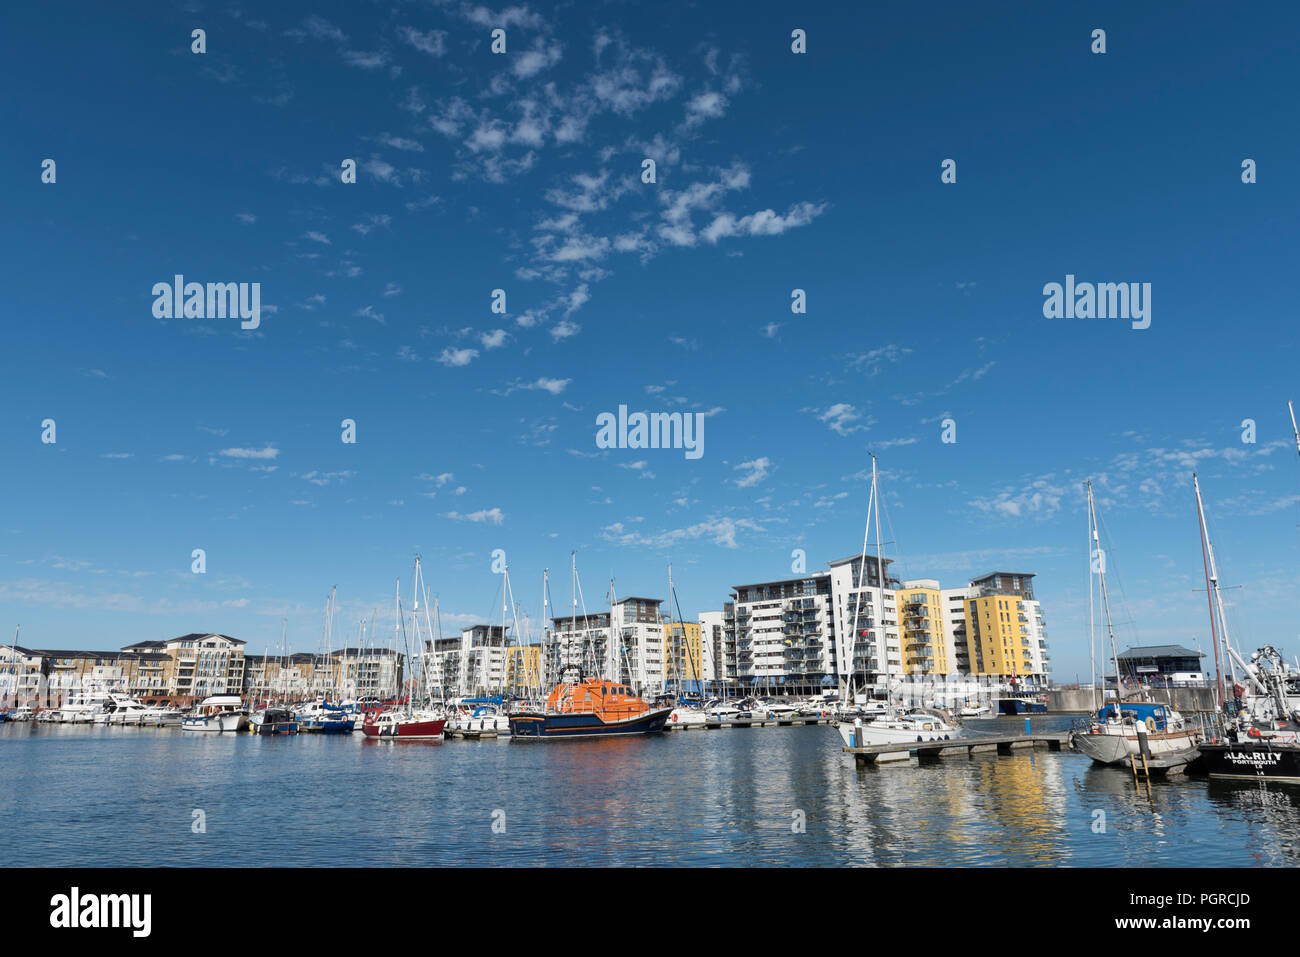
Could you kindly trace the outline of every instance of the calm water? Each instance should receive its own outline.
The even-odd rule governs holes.
[[[860,769],[842,752],[836,730],[825,726],[684,732],[649,739],[542,743],[478,742],[395,743],[312,735],[273,739],[152,729],[0,724],[0,827],[8,865],[585,865],[917,865],[1224,866],[1300,864],[1300,787],[1191,781],[1136,787],[1128,771],[1094,768],[1080,755],[1044,752]],[[980,730],[1023,727],[1023,719],[973,722]],[[1047,731],[1068,724],[1068,718],[1049,716],[1034,723]],[[191,832],[195,808],[206,813],[206,834]],[[1105,811],[1105,834],[1092,833],[1096,810]],[[802,812],[806,831],[795,833],[795,812]]]

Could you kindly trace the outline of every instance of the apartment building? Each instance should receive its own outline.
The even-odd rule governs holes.
[[[719,611],[700,612],[698,619],[701,636],[701,674],[706,684],[711,685],[719,679],[721,670],[719,664],[723,659],[724,636],[725,630],[724,612]]]
[[[547,687],[557,682],[566,674],[580,670],[584,676],[599,676],[630,685],[640,694],[653,696],[663,692],[668,673],[668,654],[665,641],[665,621],[661,611],[662,599],[631,596],[614,601],[609,611],[551,618],[551,627],[546,636],[543,669]]]
[[[678,687],[689,690],[699,690],[704,680],[702,645],[702,625],[698,622],[677,622],[669,620],[664,622],[664,642],[665,650],[664,673],[668,684],[674,688]]]
[[[891,560],[868,555],[865,560],[859,555],[829,563],[835,632],[838,637],[834,675],[843,683],[850,682],[858,690],[884,691],[891,677],[904,674],[903,652],[897,598],[901,583],[890,575]]]
[[[748,686],[769,691],[780,690],[790,694],[811,694],[834,682],[834,638],[837,632],[832,603],[832,576],[828,573],[815,573],[797,578],[735,586],[732,597],[735,656],[735,670],[731,675],[742,688]]]
[[[942,590],[938,581],[930,579],[904,581],[899,593],[902,610],[901,629],[903,673],[911,675],[947,675],[953,672],[955,664],[955,651],[951,643]]]
[[[500,625],[480,624],[461,629],[460,635],[425,641],[426,681],[435,696],[447,698],[458,697],[472,697],[498,693],[507,687],[509,649],[507,643],[507,630]]]

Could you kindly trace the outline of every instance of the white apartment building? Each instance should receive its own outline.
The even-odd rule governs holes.
[[[663,692],[665,685],[665,627],[661,611],[662,599],[629,596],[615,601],[609,611],[552,618],[552,627],[546,636],[543,669],[548,686],[557,683],[567,670],[580,669],[584,677],[601,677],[628,684],[641,695],[656,695]]]
[[[882,585],[877,556],[867,555],[865,565],[860,555],[829,563],[835,634],[838,638],[833,672],[843,683],[851,680],[856,690],[884,691],[888,683],[887,674],[898,677],[904,673],[897,602],[898,581],[889,577],[890,559],[884,559],[884,581]]]
[[[735,680],[742,690],[750,688],[770,693],[807,694],[818,692],[834,682],[834,638],[837,632],[832,605],[832,579],[828,573],[816,573],[792,579],[736,586],[730,606],[732,612],[731,635],[727,636],[725,613],[714,613],[722,623],[723,638],[721,655],[728,656],[728,644],[734,647],[735,663],[722,677]]]
[[[725,623],[723,611],[701,612],[698,617],[701,635],[701,670],[703,679],[706,685],[717,681],[719,674],[718,662],[722,661]]]
[[[499,625],[482,624],[463,629],[458,637],[444,638],[425,642],[426,681],[434,696],[443,698],[484,696],[498,694],[506,687],[508,650],[506,631]]]

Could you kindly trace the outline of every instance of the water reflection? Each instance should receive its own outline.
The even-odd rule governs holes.
[[[505,741],[367,744],[358,737],[306,736],[285,739],[187,734],[176,730],[0,725],[0,833],[41,833],[43,837],[11,848],[11,864],[398,865],[770,865],[1239,866],[1300,864],[1300,791],[1298,787],[1199,780],[1135,783],[1129,770],[1096,767],[1080,755],[1034,750],[868,767],[843,754],[835,729],[824,727],[678,732],[661,738],[524,744]],[[208,832],[200,838],[189,832],[194,808],[207,814]]]

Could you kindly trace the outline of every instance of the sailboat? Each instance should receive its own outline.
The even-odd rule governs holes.
[[[709,716],[703,708],[703,680],[696,668],[696,659],[692,654],[684,623],[676,596],[672,578],[671,562],[668,567],[668,582],[670,609],[670,647],[675,644],[677,633],[673,626],[680,626],[680,637],[686,648],[686,657],[691,673],[691,680],[696,686],[699,704],[694,706],[678,705],[672,709],[667,726],[677,730],[695,727],[707,727]],[[673,648],[672,663],[675,671],[677,657]],[[675,623],[672,616],[675,608],[677,616]],[[678,691],[680,692],[680,674],[678,674]],[[703,636],[701,636],[701,658],[703,646]]]
[[[541,708],[511,712],[509,722],[513,740],[541,740],[657,734],[663,731],[672,709],[665,707],[657,708],[641,699],[628,683],[585,675],[581,666],[569,665],[563,669],[559,681]],[[570,627],[577,628],[577,590],[576,553],[571,556],[575,598]],[[611,639],[614,639],[611,615]],[[583,648],[582,660],[588,658]]]
[[[1236,684],[1235,669],[1231,675],[1237,718],[1229,723],[1223,736],[1202,744],[1199,750],[1205,770],[1211,777],[1300,782],[1300,674],[1289,668],[1276,649],[1268,645],[1256,651],[1249,661],[1244,661],[1228,640],[1226,619],[1219,599],[1219,634],[1216,639],[1216,663],[1218,659],[1218,640],[1222,640],[1231,670],[1234,661],[1242,667],[1244,687]],[[1217,568],[1211,564],[1208,583],[1212,587],[1214,599],[1218,599]],[[1288,402],[1298,452],[1300,448],[1300,428],[1297,424],[1293,404]],[[1208,545],[1208,533],[1201,508],[1203,541],[1212,560],[1212,551]],[[1217,624],[1212,613],[1212,628]]]
[[[1090,642],[1094,641],[1095,629],[1092,598],[1095,592],[1091,575],[1097,574],[1105,623],[1116,668],[1116,703],[1102,705],[1085,729],[1072,735],[1075,747],[1101,765],[1121,765],[1144,753],[1157,760],[1152,770],[1165,771],[1182,768],[1196,756],[1195,748],[1200,739],[1199,729],[1189,724],[1168,704],[1118,700],[1121,693],[1117,651],[1106,580],[1106,559],[1101,547],[1093,489],[1090,481],[1086,483],[1089,527]]]
[[[845,747],[854,748],[943,740],[960,736],[960,732],[937,713],[924,710],[900,711],[893,706],[892,677],[882,633],[877,631],[887,686],[887,699],[882,713],[864,715],[838,721],[837,729]],[[861,596],[866,570],[867,544],[873,518],[876,536],[876,558],[881,605],[877,618],[883,620],[883,604],[886,586],[880,531],[877,461],[872,455],[872,480],[868,513],[854,605],[852,640],[855,644],[860,635],[858,624]]]
[[[250,719],[249,729],[252,733],[260,735],[272,735],[295,734],[299,732],[299,723],[297,718],[282,700],[281,704],[273,706],[269,701],[266,707],[253,713]],[[285,667],[289,661],[286,638],[287,620],[282,620],[282,652],[280,676],[286,683],[285,691],[287,696],[287,680]]]
[[[378,713],[368,712],[362,730],[366,738],[413,740],[441,739],[446,723],[445,715],[437,711],[415,708],[413,700],[415,694],[409,686],[404,706],[391,708]],[[394,645],[396,645],[398,630],[404,633],[399,581],[395,603],[395,620]],[[420,592],[422,581],[420,560],[417,556],[415,563],[415,612],[418,617]],[[422,653],[417,672],[417,685],[422,697],[425,687],[425,672]],[[407,661],[412,660],[408,652]]]
[[[503,652],[501,679],[495,695],[491,694],[490,682],[494,648],[489,628],[488,645],[482,649],[484,696],[460,699],[449,721],[449,732],[456,736],[471,740],[509,736],[510,726],[506,707],[507,691],[505,685],[510,659],[510,649],[506,642],[506,613],[514,604],[507,566],[502,569],[501,647]],[[519,635],[518,617],[514,615],[514,635]]]

